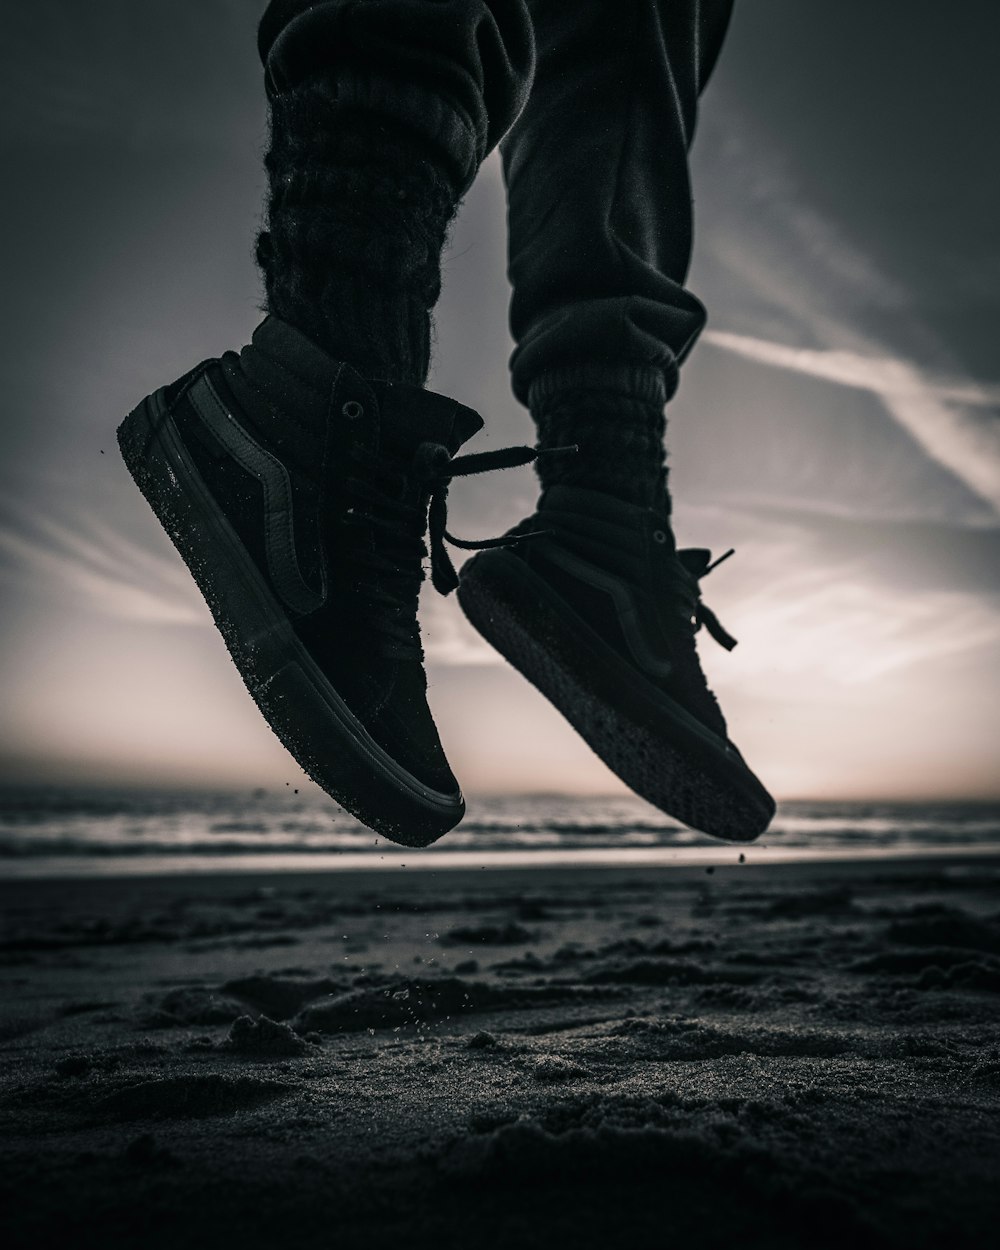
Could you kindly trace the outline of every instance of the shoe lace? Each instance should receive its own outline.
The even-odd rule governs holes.
[[[737,644],[737,640],[724,629],[715,613],[702,601],[700,593],[700,581],[736,552],[731,548],[713,561],[709,553],[694,549],[678,550],[678,559],[689,576],[689,585],[693,581],[693,594],[685,594],[685,602],[690,605],[695,634],[703,626],[713,640],[730,652]],[[704,561],[704,567],[699,570],[697,564]]]
[[[687,654],[687,663],[683,667],[687,674],[687,688],[697,714],[699,705],[706,723],[725,731],[725,720],[716,697],[708,684],[701,666],[695,641],[696,634],[703,627],[719,645],[730,651],[737,645],[736,640],[724,629],[715,613],[700,599],[700,581],[725,560],[734,554],[734,549],[730,549],[713,561],[710,552],[703,549],[678,549],[673,575],[669,580],[670,588],[682,604],[689,627],[676,635]]]
[[[526,465],[542,458],[577,451],[576,446],[542,449],[526,446],[516,446],[454,457],[441,444],[425,443],[418,448],[415,469],[418,478],[429,490],[428,526],[432,585],[444,596],[458,587],[458,577],[445,543],[464,550],[481,550],[512,546],[547,533],[545,529],[524,529],[497,537],[474,540],[463,540],[451,534],[447,528],[447,499],[450,483],[455,478]]]
[[[382,652],[401,658],[422,656],[417,615],[420,587],[425,577],[423,563],[429,552],[423,536],[428,536],[432,586],[445,596],[458,586],[458,577],[445,543],[468,550],[511,546],[546,532],[535,530],[476,540],[462,540],[447,530],[447,495],[452,479],[529,464],[540,458],[577,448],[541,449],[520,445],[454,457],[443,444],[428,441],[419,445],[408,471],[370,451],[354,449],[350,457],[357,471],[349,474],[344,483],[351,504],[341,518],[349,540],[341,545],[342,557],[356,570],[350,584],[365,624],[376,631]],[[419,490],[407,489],[414,481]]]

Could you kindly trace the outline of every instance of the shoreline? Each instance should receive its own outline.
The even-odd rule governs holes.
[[[147,853],[139,851],[128,855],[103,854],[43,857],[0,857],[0,881],[59,880],[159,876],[294,874],[299,873],[385,872],[402,868],[417,872],[488,870],[492,871],[590,868],[606,870],[725,867],[765,867],[795,864],[803,865],[936,862],[950,860],[988,863],[1000,857],[1000,848],[930,844],[920,847],[822,847],[763,847],[752,844],[727,844],[698,847],[591,847],[484,850],[437,850],[396,847],[360,852],[271,851],[252,854],[241,852],[230,854]]]

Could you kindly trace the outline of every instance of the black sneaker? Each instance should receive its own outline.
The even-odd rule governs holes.
[[[557,707],[605,763],[636,793],[686,824],[720,838],[746,842],[762,834],[774,814],[775,803],[728,738],[725,721],[700,667],[694,637],[701,624],[727,649],[736,644],[700,599],[699,581],[713,566],[709,552],[698,549],[677,551],[669,522],[663,515],[596,491],[559,484],[547,489],[537,513],[512,531],[512,536],[534,532],[532,540],[511,549],[482,552],[462,567],[458,596],[465,613],[476,629]]]
[[[443,547],[446,485],[452,476],[528,461],[532,453],[518,449],[452,460],[456,449],[483,426],[479,415],[454,401],[413,386],[371,383],[346,364],[335,361],[288,324],[268,317],[242,351],[204,362],[175,383],[148,396],[123,422],[117,434],[126,465],[196,580],[247,688],[276,734],[308,774],[355,816],[396,843],[423,847],[459,823],[465,809],[461,790],[447,763],[427,703],[417,611],[430,507],[433,573],[440,590],[452,589],[456,579]]]

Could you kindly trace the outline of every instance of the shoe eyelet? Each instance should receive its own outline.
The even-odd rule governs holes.
[[[342,413],[348,420],[356,420],[360,418],[364,415],[364,408],[362,404],[355,400],[349,400],[342,406]]]
[[[667,543],[667,536],[665,532],[661,530],[654,530],[652,536],[655,542],[661,545]]]

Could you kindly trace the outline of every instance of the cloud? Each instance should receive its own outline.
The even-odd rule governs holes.
[[[905,359],[882,356],[868,356],[851,351],[805,349],[724,331],[708,331],[703,338],[718,348],[760,364],[799,373],[839,385],[865,390],[879,397],[889,415],[909,433],[927,455],[947,469],[1000,513],[1000,417],[980,410],[1000,407],[1000,387],[932,376]]]
[[[928,297],[926,271],[899,273],[899,253],[878,236],[866,215],[832,217],[825,204],[815,204],[781,138],[759,129],[732,106],[718,123],[725,162],[717,172],[742,188],[740,197],[725,197],[708,204],[708,224],[703,226],[710,254],[726,273],[718,298],[729,298],[739,334],[710,330],[703,338],[720,349],[763,365],[866,391],[878,397],[888,416],[908,433],[923,453],[1000,513],[1000,386],[948,375],[960,372],[949,342],[954,326],[936,321],[928,311],[936,306]],[[861,223],[868,232],[860,241],[849,236]],[[753,337],[755,326],[768,326],[763,336]]]
[[[819,561],[803,568],[799,543],[775,538],[744,547],[743,593],[738,595],[738,611],[719,613],[740,639],[735,673],[727,675],[727,659],[704,647],[702,652],[720,684],[732,680],[750,694],[765,695],[779,689],[789,696],[792,677],[803,684],[797,694],[803,698],[832,697],[837,689],[873,683],[908,670],[928,671],[945,659],[1000,644],[1000,603],[978,592],[952,589],[905,588],[883,582],[863,560]]]
[[[180,565],[141,548],[84,512],[69,512],[64,522],[7,502],[8,509],[15,508],[17,524],[0,523],[0,551],[6,558],[0,572],[4,579],[23,585],[27,582],[64,600],[67,594],[80,604],[102,615],[146,624],[200,626],[211,621],[207,609]]]
[[[466,620],[454,596],[445,599],[429,588],[422,597],[420,613],[424,648],[428,662],[450,667],[503,665],[503,659],[474,629]]]
[[[836,383],[870,391],[884,397],[923,397],[929,394],[940,400],[960,403],[975,407],[1000,407],[1000,386],[981,385],[965,381],[933,378],[920,372],[910,363],[891,357],[868,356],[848,351],[803,349],[739,334],[708,330],[703,335],[704,340],[732,353],[760,363],[786,369]]]
[[[112,526],[80,509],[66,509],[62,522],[7,499],[6,510],[15,515],[16,523],[0,523],[0,579],[24,585],[27,581],[64,601],[68,595],[81,605],[101,615],[148,625],[211,626],[211,617],[191,577],[179,558],[159,555],[130,540]],[[429,588],[422,600],[421,613],[425,651],[429,662],[447,666],[500,665],[503,659],[468,624],[453,597],[446,600]]]

